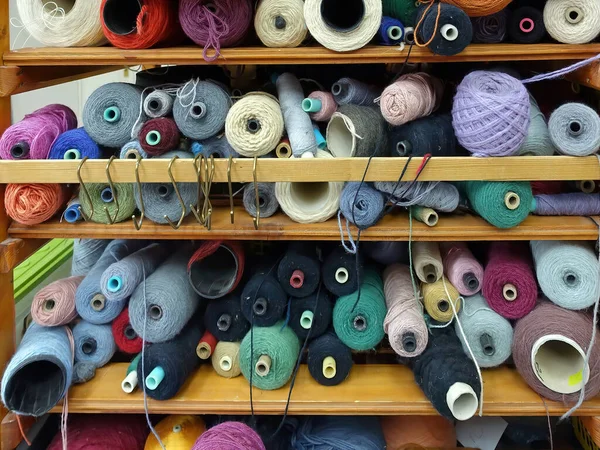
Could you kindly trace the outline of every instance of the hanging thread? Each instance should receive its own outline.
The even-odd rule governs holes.
[[[78,317],[75,305],[75,292],[82,281],[84,276],[75,276],[54,281],[38,291],[34,296],[31,307],[31,315],[33,320],[38,324],[42,326],[60,326],[69,324]]]
[[[352,367],[353,363],[351,350],[336,336],[334,332],[330,331],[310,341],[308,348],[307,366],[312,377],[320,384],[326,386],[336,386],[343,382],[348,376]]]
[[[177,125],[173,119],[167,118],[151,119],[145,122],[140,131],[139,135],[140,145],[148,156],[153,157],[161,155],[172,150],[176,150],[180,141],[180,134]]]
[[[112,322],[112,329],[113,337],[119,351],[128,354],[137,354],[141,352],[143,343],[141,338],[135,331],[131,325],[129,315],[129,310],[126,306],[116,319]]]
[[[479,43],[500,43],[505,39],[507,28],[507,18],[508,14],[505,9],[494,14],[478,17],[472,19],[473,31],[473,41]]]
[[[357,157],[386,156],[387,148],[387,126],[378,110],[374,107],[348,104],[349,105],[340,106],[332,116],[327,126],[326,136],[328,149],[334,157]]]
[[[216,373],[220,376],[226,378],[233,378],[238,377],[241,373],[240,361],[239,359],[241,342],[226,342],[222,341],[217,344],[215,350],[211,358],[212,365]]]
[[[242,340],[250,328],[250,324],[246,319],[242,312],[242,307],[239,294],[233,293],[223,298],[209,302],[204,315],[204,323],[208,331],[220,342],[234,342]]]
[[[570,1],[549,0],[545,3],[543,12],[545,24],[549,35],[559,42],[570,44],[583,44],[593,41],[600,33],[600,4],[594,1],[568,0]]]
[[[453,310],[460,311],[462,303],[460,295],[454,286],[444,277],[433,283],[422,283],[421,287],[423,298],[423,304],[427,312],[432,319],[436,321],[445,323],[451,321],[455,315]],[[454,306],[449,305],[451,302]]]
[[[8,184],[5,189],[4,196],[4,205],[6,212],[10,218],[24,225],[36,225],[47,221],[63,208],[65,204],[70,197],[70,192],[66,186],[58,184]]]
[[[445,275],[447,276],[450,282],[458,291],[461,295],[470,296],[474,295],[481,290],[483,284],[484,274],[484,270],[482,266],[473,255],[466,243],[453,242],[451,243],[441,243],[440,247]]]
[[[452,125],[451,115],[447,114],[439,114],[418,119],[397,127],[391,127],[389,134],[389,154],[393,156],[424,156],[428,154],[434,156],[452,156],[456,155],[456,139]]]
[[[417,35],[420,41],[424,43],[434,54],[449,56],[455,55],[461,52],[471,43],[473,36],[473,29],[471,21],[466,13],[458,7],[451,4],[441,3],[436,7],[429,8],[423,5],[418,11],[417,20]]]
[[[101,159],[102,153],[98,146],[87,133],[83,127],[66,131],[59,135],[54,142],[51,147],[48,155],[48,159],[63,159],[67,160],[80,159],[86,157],[90,159]]]
[[[257,35],[263,44],[268,47],[275,48],[289,48],[298,47],[305,39],[308,32],[304,18],[304,2],[301,0],[261,0],[258,5],[254,19],[254,27]]]
[[[395,205],[407,207],[415,205],[431,208],[437,211],[446,212],[452,212],[457,209],[460,199],[460,195],[458,190],[453,184],[444,182],[385,182],[375,181],[374,185],[376,189],[391,196],[389,200]]]
[[[600,148],[600,117],[596,111],[588,106],[581,103],[567,103],[562,105],[551,114],[548,125],[550,138],[559,153],[571,156],[587,156],[596,153]]]

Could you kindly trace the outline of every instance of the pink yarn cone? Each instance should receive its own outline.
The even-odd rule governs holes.
[[[41,289],[34,297],[31,308],[31,314],[34,321],[41,326],[59,326],[68,324],[78,317],[75,304],[75,293],[84,276],[76,276],[58,280]]]
[[[330,120],[332,116],[336,111],[338,106],[333,95],[329,92],[319,91],[314,91],[307,97],[310,99],[317,100],[321,102],[321,108],[319,111],[311,113],[310,114],[311,119],[318,122],[325,122]]]
[[[250,427],[240,422],[225,422],[210,429],[202,434],[198,439],[191,450],[266,450],[263,442],[258,434]]]
[[[511,242],[493,242],[490,246],[488,254],[488,262],[485,268],[482,292],[490,307],[499,314],[508,319],[517,319],[523,317],[533,310],[536,304],[538,288],[533,269],[533,265],[529,247],[523,243]]]
[[[454,243],[441,243],[440,246],[445,274],[452,284],[459,292],[462,296],[472,296],[481,290],[484,276],[484,270],[482,266],[473,255],[465,243],[452,242]]]

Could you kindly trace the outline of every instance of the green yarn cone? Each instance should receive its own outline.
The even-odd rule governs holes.
[[[349,347],[358,351],[373,349],[385,336],[383,325],[387,311],[382,279],[373,269],[365,271],[361,286],[360,299],[355,309],[354,306],[358,297],[358,291],[346,296],[340,297],[336,302],[333,313],[333,323],[335,331],[341,341]]]
[[[483,218],[488,222],[496,227],[505,229],[515,227],[525,220],[533,208],[534,201],[530,183],[528,182],[503,182],[481,181],[469,181],[462,184],[462,187],[473,209]],[[513,194],[518,195],[518,207],[514,202],[515,198]],[[506,203],[511,202],[514,209],[510,209]]]
[[[251,336],[252,330],[248,332],[241,343],[240,352],[240,362],[241,370],[245,378],[249,381],[252,370],[252,384],[256,387],[263,390],[273,390],[284,386],[292,376],[300,350],[300,344],[296,335],[290,327],[284,326],[285,322],[281,321],[270,327],[253,327],[253,355],[251,359]],[[257,373],[256,365],[262,355],[267,355],[270,359],[270,368],[268,374],[262,376]]]
[[[400,20],[405,27],[411,27],[415,25],[417,8],[417,2],[414,0],[382,0],[383,12],[383,16],[389,16]]]
[[[84,190],[81,186],[79,198],[81,203],[81,208],[85,216],[89,217],[92,222],[107,224],[111,223],[104,209],[106,207],[112,219],[116,223],[126,220],[131,218],[136,208],[134,196],[133,184],[120,183],[115,185],[116,195],[118,202],[118,209],[115,201],[106,202],[102,200],[101,194],[105,189],[109,188],[108,184],[98,183],[86,183],[85,186],[89,194],[93,208],[93,212]]]

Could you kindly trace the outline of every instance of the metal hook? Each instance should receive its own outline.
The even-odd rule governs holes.
[[[208,162],[208,158],[205,158],[205,166],[204,189],[204,199],[203,212],[202,216],[206,227],[210,232],[211,227],[212,213],[213,210],[211,201],[210,200],[210,193],[214,176],[215,171],[214,156],[211,154],[210,159],[211,165],[209,170]]]
[[[77,171],[77,175],[79,182],[81,191],[82,189],[85,196],[87,202],[90,207],[91,214],[88,216],[86,213],[85,214],[80,204],[78,207],[79,212],[85,221],[90,221],[94,214],[94,210],[92,200],[91,202],[91,197],[83,180],[81,174],[81,170],[85,162],[86,162],[88,158],[86,155],[81,161],[78,167]]]
[[[186,206],[182,197],[180,193],[176,182],[172,173],[172,166],[175,160],[179,158],[176,154],[171,160],[168,166],[168,174],[178,199],[182,208],[182,212],[180,217],[177,223],[172,222],[168,216],[166,215],[163,216],[166,221],[170,224],[173,229],[179,229],[185,217],[186,213]]]
[[[257,158],[255,155],[253,165],[253,178],[255,194],[256,211],[256,215],[253,219],[255,229],[258,230],[260,222],[260,205],[258,185],[257,178]]]
[[[233,225],[235,220],[234,215],[234,205],[233,192],[231,176],[231,170],[233,162],[233,156],[231,155],[230,154],[229,158],[227,170],[228,186],[230,206],[230,221]]]
[[[132,216],[132,220],[135,227],[138,232],[141,228],[144,220],[145,214],[145,207],[143,199],[142,190],[142,186],[140,181],[139,172],[139,168],[142,160],[141,156],[137,153],[136,158],[137,160],[135,170],[135,175],[139,198],[139,202],[141,215],[139,221],[136,217],[134,213]]]
[[[110,158],[106,166],[105,172],[109,186],[111,190],[113,199],[116,206],[116,209],[114,218],[111,216],[106,206],[104,206],[104,210],[110,224],[114,224],[115,223],[119,213],[120,207],[118,200],[118,196],[117,191],[111,177],[110,172],[110,167],[112,163],[115,158],[114,154]]]
[[[191,211],[199,224],[205,225],[204,221],[204,217],[202,217],[203,212],[201,211],[200,204],[200,200],[203,196],[204,190],[202,186],[202,179],[201,175],[202,171],[204,155],[200,153],[194,157],[193,163],[197,176],[197,184],[198,188],[197,197],[197,202],[196,206],[190,204]]]

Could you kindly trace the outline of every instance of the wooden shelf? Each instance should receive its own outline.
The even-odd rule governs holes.
[[[326,222],[314,224],[301,224],[293,222],[281,212],[269,218],[261,219],[259,229],[255,230],[252,219],[242,207],[235,207],[235,224],[230,224],[229,209],[225,207],[215,207],[212,219],[212,227],[210,231],[198,224],[192,216],[186,218],[180,229],[175,231],[168,225],[157,225],[146,219],[140,231],[136,230],[131,221],[110,225],[80,222],[76,224],[62,223],[57,219],[40,225],[30,226],[13,223],[8,230],[10,236],[16,238],[48,238],[145,239],[223,239],[246,240],[323,240],[340,241],[337,217]],[[553,217],[531,216],[518,226],[511,229],[498,229],[478,217],[470,215],[442,215],[437,226],[431,228],[413,220],[413,241],[487,241],[510,240],[598,240],[598,228],[588,217]],[[409,237],[409,222],[406,212],[387,215],[376,225],[361,233],[361,241],[407,241]],[[355,239],[358,231],[353,226],[352,231]]]
[[[162,48],[142,50],[124,50],[112,47],[82,48],[28,48],[4,52],[4,64],[20,66],[46,66],[99,65],[130,66],[144,64],[176,64],[201,65],[210,64],[204,61],[201,47],[190,46],[188,47]],[[332,51],[320,46],[304,46],[306,47],[274,49],[263,47],[243,47],[222,49],[220,57],[211,64],[229,64],[307,64],[392,63],[403,62],[408,52],[408,46],[401,52],[399,47],[369,46],[352,52],[340,53]],[[433,54],[426,48],[412,47],[409,62],[449,62],[543,60],[568,60],[585,59],[600,53],[600,43],[576,45],[550,43],[529,45],[523,44],[471,44],[460,54],[448,57]]]
[[[437,157],[431,159],[419,177],[419,181],[452,181],[475,180],[518,181],[557,180],[600,180],[600,165],[596,156],[584,157],[557,156],[533,157],[478,158],[474,157]],[[302,181],[307,182],[340,181],[361,181],[368,163],[368,158],[294,159],[260,158],[257,162],[256,174],[258,182]],[[0,182],[5,183],[78,183],[77,171],[80,161],[74,160],[37,160],[17,161],[1,160],[0,165]],[[408,158],[381,157],[372,159],[365,181],[396,181],[404,168]],[[163,159],[148,159],[141,162],[139,172],[141,182],[169,182],[168,167],[170,161]],[[87,160],[80,171],[84,182],[106,182],[107,160]],[[135,182],[136,161],[116,159],[110,167],[113,182]],[[253,182],[253,158],[235,158],[230,169],[232,182]],[[198,178],[192,159],[178,159],[173,165],[172,172],[176,182],[197,182]],[[228,159],[214,159],[215,171],[213,181],[223,183],[228,181],[227,173]],[[423,158],[412,158],[403,181],[414,179]]]
[[[321,386],[311,378],[306,365],[301,365],[290,402],[289,415],[331,414],[342,415],[432,415],[438,414],[415,383],[412,372],[408,368],[397,365],[355,365],[346,381],[335,387]],[[250,414],[248,381],[241,376],[234,379],[225,379],[218,376],[210,365],[203,365],[187,382],[175,398],[165,401],[148,400],[149,413],[164,414]],[[69,392],[69,413],[144,413],[143,397],[140,391],[130,395],[123,393],[120,386],[128,365],[124,363],[116,363],[98,370],[94,379],[82,385],[74,385]],[[547,413],[541,397],[529,388],[514,369],[503,367],[496,369],[484,371],[484,414],[491,416],[543,416]],[[253,401],[256,414],[283,414],[289,387],[285,387],[274,391],[253,390]],[[575,414],[580,416],[600,414],[600,396],[583,404]],[[546,400],[550,415],[561,415],[570,408],[564,404]],[[60,412],[62,407],[58,406],[52,411]]]

